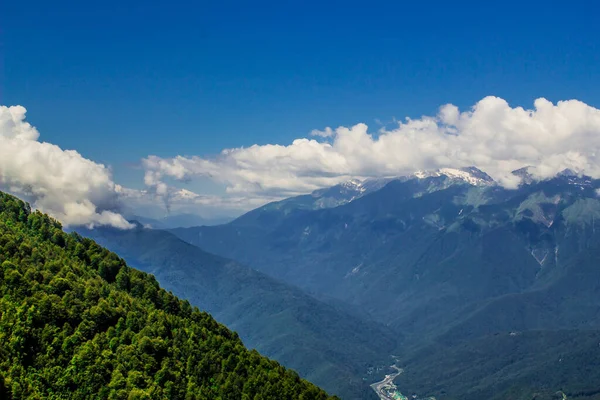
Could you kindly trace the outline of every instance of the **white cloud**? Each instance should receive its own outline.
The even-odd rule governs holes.
[[[142,161],[148,190],[142,191],[127,189],[115,184],[108,168],[85,158],[75,151],[65,150],[49,143],[40,142],[38,131],[25,121],[25,109],[21,107],[0,107],[0,189],[8,190],[27,199],[36,207],[71,225],[110,225],[125,228],[129,226],[121,214],[126,211],[136,213],[142,209],[153,210],[152,214],[164,213],[164,205],[174,213],[192,213],[207,216],[237,214],[268,202],[330,186],[349,179],[403,175],[423,170],[451,167],[478,166],[504,186],[514,187],[520,180],[510,172],[524,166],[535,166],[529,170],[538,178],[548,178],[566,168],[600,178],[600,110],[575,100],[565,101],[553,104],[543,99],[536,100],[531,110],[510,106],[500,98],[486,97],[463,113],[454,105],[442,105],[437,115],[405,120],[391,128],[377,127],[377,132],[370,132],[365,124],[312,131],[308,137],[296,139],[289,145],[275,144],[228,149],[213,157],[186,157],[162,158],[152,155]],[[226,195],[202,195],[168,186],[169,180],[190,181],[198,178],[212,180],[226,187]]]
[[[509,106],[505,100],[495,97],[486,97],[464,112],[450,104],[442,106],[436,116],[407,119],[392,130],[381,129],[376,135],[370,134],[366,124],[310,132],[319,139],[299,138],[289,145],[256,145],[246,148],[225,149],[215,158],[187,157],[179,156],[167,159],[151,156],[142,161],[146,172],[146,185],[165,191],[164,177],[169,177],[180,180],[207,177],[226,186],[227,193],[234,195],[255,196],[286,196],[310,191],[335,184],[352,177],[396,176],[422,170],[450,167],[478,166],[505,187],[515,187],[520,181],[510,172],[524,166],[535,166],[530,171],[538,178],[548,178],[567,168],[600,178],[600,110],[576,100],[564,101],[554,104],[544,99],[537,99],[532,110]]]
[[[325,129],[321,131],[316,129],[311,131],[311,136],[316,136],[325,138],[332,137],[335,135],[335,131],[331,128],[330,127],[326,127]]]
[[[108,225],[120,228],[130,228],[130,224],[117,212],[119,186],[113,182],[108,168],[83,157],[78,152],[71,150],[63,150],[55,145],[39,141],[39,132],[25,121],[26,108],[19,106],[0,106],[0,189],[7,190],[30,201],[34,207],[51,215],[67,225]]]

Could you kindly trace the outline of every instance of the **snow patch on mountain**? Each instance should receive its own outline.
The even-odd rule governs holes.
[[[386,184],[396,178],[374,178],[362,180],[354,178],[331,187],[317,190],[311,193],[311,197],[318,199],[316,202],[318,203],[316,208],[328,208],[346,204],[374,191],[381,189]]]
[[[445,176],[452,180],[465,182],[474,186],[489,186],[495,184],[494,180],[484,172],[474,167],[469,167],[460,169],[450,168],[443,168],[432,171],[418,171],[413,174],[413,176],[419,179],[423,179],[431,177],[436,177]]]
[[[353,190],[359,192],[363,192],[367,189],[363,186],[363,181],[356,179],[352,179],[350,180],[345,182],[341,184],[342,187],[349,190]]]
[[[349,203],[368,194],[379,190],[392,181],[407,181],[413,179],[423,179],[439,177],[445,177],[449,180],[437,189],[454,184],[466,184],[478,187],[489,187],[498,184],[487,174],[475,166],[460,168],[443,168],[435,170],[421,170],[411,174],[402,176],[379,178],[368,178],[363,180],[354,178],[331,187],[317,190],[310,194],[315,200],[315,208],[330,208]],[[591,187],[592,181],[590,177],[580,175],[570,170],[565,170],[557,175],[572,185],[579,186],[582,190],[587,187]],[[521,184],[530,184],[536,181],[532,172],[532,167],[526,167],[513,171],[513,174],[521,178]]]

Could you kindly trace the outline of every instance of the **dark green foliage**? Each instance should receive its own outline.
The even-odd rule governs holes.
[[[15,198],[0,192],[0,398],[29,399],[55,398],[144,399],[327,399],[326,393],[301,378],[294,372],[245,348],[237,335],[215,321],[212,317],[160,288],[153,276],[128,267],[122,259],[88,239],[75,234],[64,234],[59,223],[39,212],[32,212],[27,205]]]

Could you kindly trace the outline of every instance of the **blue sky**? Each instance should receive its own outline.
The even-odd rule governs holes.
[[[595,107],[600,106],[600,22],[600,7],[596,1],[408,2],[400,1],[338,2],[287,1],[143,2],[109,0],[101,2],[31,0],[3,4],[0,17],[2,62],[0,104],[26,106],[28,120],[41,131],[41,140],[81,152],[83,156],[112,166],[116,182],[131,187],[143,187],[141,170],[134,168],[146,156],[212,155],[226,148],[272,143],[287,144],[315,129],[365,122],[372,128],[408,116],[434,115],[441,104],[452,103],[465,110],[487,95],[499,96],[511,104],[532,107],[534,98],[545,97],[553,102],[575,98]],[[193,187],[208,185],[200,179]]]

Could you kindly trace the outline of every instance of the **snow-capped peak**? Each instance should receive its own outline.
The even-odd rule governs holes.
[[[361,180],[355,179],[351,179],[347,181],[342,183],[341,185],[343,188],[352,190],[360,192],[364,191],[363,183]]]
[[[443,168],[432,171],[418,171],[413,174],[416,178],[423,179],[423,178],[445,176],[453,180],[459,180],[475,186],[488,186],[494,184],[494,180],[484,172],[474,167],[458,168]]]
[[[396,180],[404,181],[416,178],[421,179],[431,177],[435,177],[446,176],[450,181],[450,183],[460,183],[464,182],[476,186],[489,186],[495,184],[492,178],[482,171],[474,167],[470,167],[458,169],[447,168],[431,171],[419,171],[413,174],[407,176],[403,176],[382,178],[370,178],[363,180],[355,178],[346,181],[331,187],[316,190],[310,194],[315,199],[314,208],[329,208],[348,203],[380,189],[390,182]]]
[[[171,197],[178,199],[193,199],[199,197],[199,195],[189,190],[185,189],[182,188],[172,193]]]

